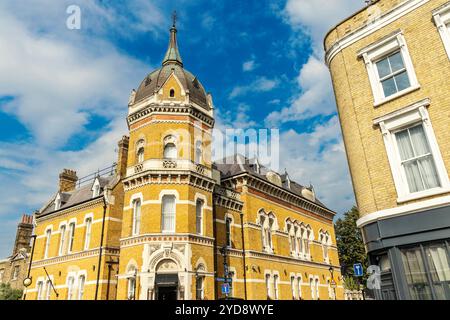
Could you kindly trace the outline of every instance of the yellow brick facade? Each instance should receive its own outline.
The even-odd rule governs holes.
[[[450,140],[448,134],[450,111],[449,79],[450,73],[449,59],[437,27],[433,20],[433,11],[445,4],[448,0],[434,0],[432,1],[418,1],[421,5],[391,22],[361,37],[337,52],[329,63],[350,170],[357,203],[362,217],[371,213],[450,194],[446,193],[400,203],[397,202],[397,193],[380,127],[373,124],[374,119],[403,108],[426,98],[432,102],[427,109],[446,169],[450,167]],[[399,30],[403,35],[421,88],[375,107],[374,98],[364,60],[358,55],[361,50]],[[412,1],[396,0],[380,0],[341,23],[330,31],[325,40],[325,48],[329,56],[331,51],[360,30],[370,28],[370,22],[376,26],[390,11],[406,5]],[[433,59],[429,57],[433,51]]]
[[[252,172],[244,172],[242,177],[227,177],[211,163],[211,131],[214,124],[212,100],[203,90],[197,79],[182,71],[182,63],[169,55],[170,59],[163,62],[163,69],[156,74],[170,73],[163,82],[152,72],[130,99],[128,121],[130,132],[119,144],[119,154],[118,167],[114,176],[102,190],[106,197],[95,197],[77,205],[45,213],[47,208],[37,215],[36,241],[32,272],[33,283],[28,289],[27,299],[37,299],[38,283],[47,281],[45,268],[59,296],[50,293],[49,299],[68,299],[68,277],[85,277],[83,299],[94,299],[97,290],[97,299],[205,299],[209,300],[222,298],[221,289],[224,275],[223,255],[232,277],[231,296],[244,299],[343,299],[343,291],[332,220],[335,213],[315,200],[261,177],[253,181]],[[309,228],[311,237],[303,241],[310,249],[308,256],[296,257],[291,253],[289,236],[286,224],[289,220]],[[60,224],[77,221],[72,253],[59,254]],[[271,252],[263,252],[262,212],[266,213],[276,221],[266,239],[271,239]],[[84,247],[86,232],[85,218],[89,213],[93,220],[89,248]],[[173,210],[174,226],[172,230],[163,230],[163,215],[168,216]],[[153,82],[162,85],[147,96],[135,101]],[[327,233],[330,239],[325,247],[319,242],[320,232]],[[46,232],[50,227],[52,231],[47,257],[44,257],[47,237]],[[227,245],[227,219],[230,219],[230,246]],[[77,279],[71,298],[76,298],[80,283]],[[174,144],[176,152],[169,155],[163,150]],[[173,208],[168,204],[166,196],[175,197]],[[186,88],[188,81],[193,83],[189,92]],[[270,275],[269,292],[265,281]],[[328,260],[324,259],[324,247],[329,256]],[[47,298],[45,287],[40,298]],[[99,266],[99,248],[103,250]],[[294,291],[291,284],[292,276],[295,280]],[[336,281],[335,291],[330,285]],[[101,246],[102,228],[104,236]]]

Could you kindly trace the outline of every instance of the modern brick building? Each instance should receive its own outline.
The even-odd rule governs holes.
[[[329,31],[325,39],[326,61],[331,72],[338,110],[355,194],[361,217],[357,223],[362,230],[371,264],[381,267],[381,290],[376,291],[379,299],[450,299],[450,259],[449,255],[450,223],[450,184],[448,175],[450,167],[450,2],[446,0],[379,0],[372,3],[343,21]]]

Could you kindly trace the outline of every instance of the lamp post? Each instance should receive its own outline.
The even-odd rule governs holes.
[[[37,237],[36,235],[32,235],[31,237],[33,240],[32,252],[31,253],[27,276],[23,281],[23,285],[25,286],[25,293],[23,297],[23,300],[26,300],[27,289],[32,283],[32,278],[30,277],[31,269],[33,258],[35,246],[36,238]]]
[[[334,300],[336,300],[336,283],[334,279],[334,270],[332,266],[330,266],[329,269],[331,275],[330,286],[332,287],[333,291]]]
[[[219,250],[223,257],[224,278],[224,283],[228,285],[228,274],[229,274],[227,262],[226,260],[227,256],[227,246],[225,245]],[[225,293],[226,298],[228,298],[229,293]]]

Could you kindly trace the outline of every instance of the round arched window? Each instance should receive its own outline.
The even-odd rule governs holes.
[[[167,143],[164,148],[164,155],[163,155],[165,159],[176,159],[177,157],[177,151],[176,147],[174,143]]]

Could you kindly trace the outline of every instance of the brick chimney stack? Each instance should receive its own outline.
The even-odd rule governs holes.
[[[126,173],[128,155],[129,141],[129,137],[127,136],[123,136],[121,140],[118,143],[118,161],[117,165],[116,172],[121,178],[125,177]]]
[[[13,250],[13,256],[17,253],[22,249],[26,249],[27,252],[31,251],[30,250],[30,246],[31,238],[33,230],[33,216],[24,214],[22,217],[21,221],[18,225],[17,230],[15,242]]]
[[[76,186],[76,182],[78,181],[78,178],[75,171],[67,169],[65,169],[60,173],[59,178],[59,191],[62,192],[68,192],[74,190]]]

